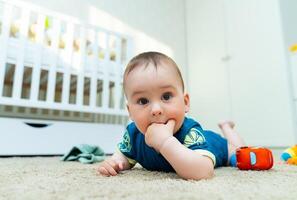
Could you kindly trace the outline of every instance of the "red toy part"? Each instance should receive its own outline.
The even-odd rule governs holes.
[[[273,167],[273,156],[271,150],[267,149],[268,148],[254,147],[242,147],[236,150],[237,167],[242,170],[267,170]]]

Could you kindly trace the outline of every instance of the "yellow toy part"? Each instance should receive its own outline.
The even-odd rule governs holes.
[[[36,41],[37,31],[37,23],[34,23],[29,26],[28,35],[29,39],[34,42]]]
[[[78,39],[74,39],[73,44],[73,48],[75,52],[78,52],[80,49],[80,40]]]
[[[10,36],[16,38],[20,37],[19,36],[20,28],[20,20],[15,20],[17,21],[12,22],[10,29]]]
[[[297,44],[295,44],[291,46],[290,49],[291,52],[297,52]]]
[[[297,165],[297,157],[291,157],[293,158],[289,158],[287,161],[287,164],[293,165]]]
[[[45,22],[45,28],[46,30],[51,28],[52,24],[52,20],[47,16],[46,15]]]

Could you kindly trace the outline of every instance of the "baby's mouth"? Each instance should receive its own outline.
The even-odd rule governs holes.
[[[150,124],[150,125],[154,123],[157,124],[167,124],[168,121],[163,122],[165,121],[156,121],[151,123]]]

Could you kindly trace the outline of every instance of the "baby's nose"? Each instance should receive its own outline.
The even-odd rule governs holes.
[[[154,103],[152,106],[152,111],[151,112],[153,116],[163,115],[161,114],[163,113],[161,105],[157,103]]]

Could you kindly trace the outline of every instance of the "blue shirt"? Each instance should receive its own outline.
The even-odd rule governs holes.
[[[177,139],[182,144],[186,147],[192,150],[198,151],[199,153],[212,159],[215,167],[223,166],[227,165],[228,157],[228,153],[227,140],[216,133],[207,130],[203,130],[200,124],[194,120],[190,118],[185,117],[184,121],[180,129],[174,135]],[[138,130],[134,122],[132,122],[127,126],[126,131],[121,142],[117,146],[119,151],[126,156],[130,164],[134,165],[134,164],[138,163],[148,170],[164,171],[169,172],[174,170],[167,160],[159,153],[145,143],[145,139],[143,134]]]

